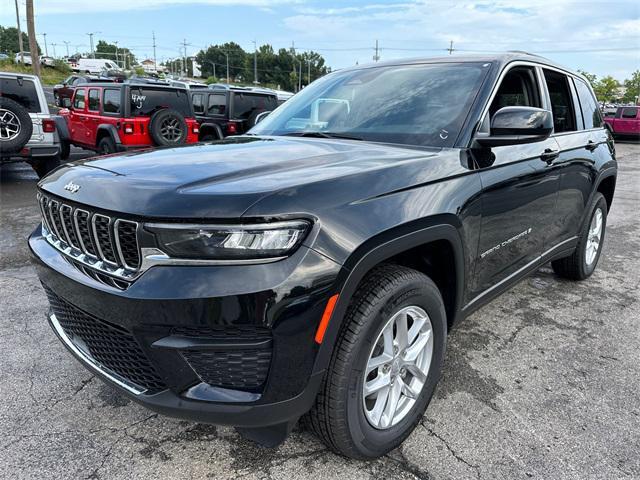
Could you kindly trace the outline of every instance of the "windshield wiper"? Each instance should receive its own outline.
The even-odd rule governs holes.
[[[285,136],[311,137],[312,138],[330,138],[345,139],[362,141],[363,138],[335,132],[308,131],[302,131],[298,132],[291,132],[283,134]]]

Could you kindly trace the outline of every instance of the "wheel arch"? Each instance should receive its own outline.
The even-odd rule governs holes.
[[[199,129],[200,133],[199,138],[208,133],[215,132],[219,140],[223,139],[224,137],[222,130],[219,125],[214,123],[206,122],[200,124]]]
[[[108,124],[102,124],[98,126],[96,136],[96,147],[102,138],[106,136],[110,136],[116,145],[121,144],[120,138],[117,130],[114,125]]]
[[[447,219],[451,222],[435,224],[420,228],[409,229],[405,226],[397,227],[373,238],[357,248],[346,261],[337,281],[339,295],[317,356],[314,369],[314,373],[325,369],[328,365],[350,301],[364,277],[374,268],[383,263],[396,263],[416,269],[430,276],[442,293],[449,327],[456,323],[461,314],[465,275],[464,246],[458,230],[458,220]],[[455,271],[450,275],[446,272],[439,272],[439,278],[433,278],[433,273],[442,263],[433,264],[428,261],[420,266],[419,261],[422,257],[417,255],[414,259],[412,254],[427,253],[432,248],[430,258],[437,258],[444,250],[450,255],[441,259]],[[451,289],[443,293],[444,286]],[[429,273],[429,267],[434,269]]]
[[[609,172],[608,174],[604,174],[600,179],[598,183],[596,188],[596,192],[602,193],[607,203],[607,210],[609,211],[611,207],[615,190],[616,182],[617,178],[614,172]]]

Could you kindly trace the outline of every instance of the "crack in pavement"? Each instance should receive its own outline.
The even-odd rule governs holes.
[[[479,480],[481,477],[480,470],[480,466],[471,463],[466,460],[455,450],[450,446],[446,439],[444,439],[441,435],[437,434],[434,430],[426,425],[422,419],[419,424],[428,432],[430,436],[434,437],[441,441],[452,455],[457,460],[462,463],[475,470],[476,476]]]

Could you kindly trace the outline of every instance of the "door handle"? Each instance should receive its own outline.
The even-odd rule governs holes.
[[[588,144],[584,147],[589,151],[592,152],[597,148],[599,144],[591,140],[590,140],[586,143]]]
[[[551,164],[559,155],[559,150],[555,150],[548,148],[544,150],[544,151],[540,156],[541,160],[542,160],[548,164]]]

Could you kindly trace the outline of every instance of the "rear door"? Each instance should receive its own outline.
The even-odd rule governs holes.
[[[620,118],[616,120],[616,133],[631,135],[636,135],[640,134],[640,119],[639,117],[640,107],[622,107],[621,110]]]
[[[495,147],[486,152],[486,158],[480,164],[480,176],[482,184],[482,225],[473,287],[478,299],[499,285],[512,279],[538,260],[546,244],[549,224],[553,222],[553,215],[559,179],[542,156],[555,154],[558,150],[557,142],[552,138],[535,143]],[[488,121],[500,108],[511,106],[529,106],[541,108],[549,108],[542,92],[540,72],[533,65],[513,66],[503,78],[493,99],[483,123]]]
[[[86,145],[87,140],[86,119],[87,121],[86,108],[86,102],[87,92],[85,87],[77,87],[74,93],[69,119],[70,135],[73,143]]]
[[[552,164],[552,170],[560,176],[558,194],[553,221],[549,225],[549,247],[568,242],[576,238],[597,172],[594,166],[598,155],[608,149],[607,138],[598,106],[589,87],[581,80],[557,70],[545,68],[543,71],[547,93],[554,117],[554,131],[553,135],[560,148],[559,154]]]

